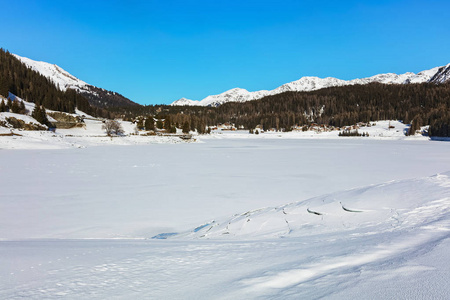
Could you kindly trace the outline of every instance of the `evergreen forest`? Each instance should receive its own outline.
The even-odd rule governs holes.
[[[244,103],[227,103],[217,107],[176,106],[160,105],[142,105],[135,103],[119,94],[94,87],[95,94],[83,92],[79,93],[74,90],[60,91],[50,80],[24,65],[7,51],[0,49],[0,95],[6,95],[10,92],[29,102],[33,102],[48,109],[72,113],[76,108],[91,115],[107,118],[120,118],[131,120],[139,118],[144,122],[150,117],[167,120],[165,125],[170,131],[174,127],[195,130],[204,133],[207,126],[230,122],[237,127],[249,130],[259,125],[263,130],[272,129],[289,131],[295,126],[301,126],[313,123],[338,127],[379,120],[400,120],[407,124],[414,130],[424,125],[430,125],[429,136],[450,137],[450,82],[439,84],[430,83],[389,85],[376,83],[369,84],[327,88],[310,92],[287,92]]]

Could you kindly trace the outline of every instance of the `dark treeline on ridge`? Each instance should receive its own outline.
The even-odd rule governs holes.
[[[78,95],[75,91],[71,90],[65,92],[58,90],[54,84],[48,79],[37,72],[28,68],[10,53],[1,49],[0,52],[0,94],[6,96],[10,92],[22,98],[27,101],[42,105],[49,109],[67,112],[74,112],[76,107],[80,107],[87,109],[88,104],[85,98]]]
[[[411,123],[415,126],[432,125],[431,132],[436,134],[443,129],[439,124],[449,124],[450,90],[450,83],[438,85],[434,84],[412,84],[390,85],[374,83],[366,85],[358,85],[328,88],[310,92],[288,92],[263,98],[257,101],[246,102],[241,104],[233,103],[228,103],[218,108],[217,114],[223,118],[231,120],[238,125],[242,125],[247,128],[259,124],[266,128],[290,128],[295,125],[307,124],[311,122],[339,127],[354,124],[358,122],[366,122],[380,120],[401,120],[406,124]]]
[[[62,91],[55,86],[51,80],[28,67],[10,53],[0,48],[0,95],[8,96],[8,91],[18,96],[26,101],[35,103],[51,110],[73,113],[76,108],[90,115],[105,117],[110,117],[111,115],[108,111],[100,108],[91,106],[87,98],[73,90],[69,89]]]
[[[125,115],[130,118],[137,115],[169,116],[173,122],[182,123],[186,122],[194,123],[193,127],[203,124],[212,125],[229,122],[246,129],[255,128],[258,124],[265,130],[272,128],[279,130],[291,130],[293,126],[300,126],[312,123],[323,124],[339,127],[365,122],[381,120],[401,120],[406,124],[412,124],[413,130],[425,125],[430,125],[430,134],[437,136],[450,136],[449,128],[450,120],[450,83],[437,85],[432,83],[391,85],[374,83],[370,84],[328,88],[310,92],[288,92],[263,98],[259,100],[237,103],[230,102],[216,108],[212,107],[166,106],[145,106],[130,108]]]

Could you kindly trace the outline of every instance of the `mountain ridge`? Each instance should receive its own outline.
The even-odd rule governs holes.
[[[106,90],[84,82],[57,65],[42,61],[37,61],[15,54],[11,54],[28,67],[46,77],[59,89],[63,91],[70,89],[74,90],[86,98],[87,98],[90,104],[96,107],[105,108],[110,107],[115,107],[139,105],[120,94],[115,92]]]
[[[408,72],[401,74],[389,73],[377,74],[370,77],[351,79],[353,80],[344,80],[332,77],[321,78],[314,76],[305,76],[295,81],[286,83],[272,90],[261,90],[251,92],[245,89],[237,87],[215,95],[210,95],[201,100],[192,100],[183,97],[171,103],[170,106],[195,106],[216,107],[229,102],[236,102],[241,103],[258,99],[291,91],[298,92],[304,92],[313,91],[325,88],[353,85],[363,85],[375,82],[385,84],[411,84],[428,82],[436,84],[440,84],[450,80],[450,63],[444,66],[436,67],[416,73]],[[129,99],[118,93],[106,90],[84,82],[57,65],[41,61],[37,61],[15,54],[11,54],[28,67],[46,77],[57,87],[64,92],[68,89],[72,89],[87,98],[91,105],[102,108],[113,107],[138,106],[139,104]]]
[[[437,67],[417,73],[409,72],[402,74],[389,73],[379,74],[369,77],[359,79],[345,80],[332,77],[321,78],[313,76],[306,76],[299,79],[282,85],[272,90],[263,90],[251,92],[241,88],[234,88],[217,95],[210,95],[201,100],[194,100],[182,98],[171,103],[172,106],[182,106],[186,105],[191,106],[218,106],[228,102],[243,102],[261,99],[266,96],[274,95],[289,91],[305,92],[317,90],[324,88],[362,84],[368,84],[374,82],[386,84],[409,84],[429,82],[438,84],[446,82],[450,79],[450,63],[445,66]]]

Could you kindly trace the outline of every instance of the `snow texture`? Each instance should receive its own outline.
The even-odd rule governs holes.
[[[410,139],[374,139],[352,138],[328,139],[280,139],[274,134],[272,138],[243,138],[238,135],[217,134],[198,143],[134,145],[126,147],[110,146],[48,150],[0,150],[0,298],[7,299],[316,299],[447,299],[450,292],[450,256],[450,171],[449,143]],[[167,239],[150,239],[155,236]]]

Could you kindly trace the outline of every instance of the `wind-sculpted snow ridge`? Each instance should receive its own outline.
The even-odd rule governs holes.
[[[424,178],[390,182],[318,197],[277,207],[264,208],[235,215],[227,219],[214,221],[201,225],[190,231],[166,237],[173,238],[216,239],[258,239],[262,238],[314,236],[336,232],[346,232],[350,235],[362,235],[402,230],[419,226],[433,226],[437,222],[450,222],[450,172]]]
[[[199,106],[218,106],[228,102],[245,102],[260,99],[266,96],[279,94],[285,92],[292,91],[305,92],[317,90],[325,88],[352,85],[362,85],[376,82],[386,84],[404,84],[429,82],[438,83],[443,83],[450,79],[450,64],[440,67],[436,67],[429,70],[422,71],[416,74],[411,72],[400,74],[390,73],[380,74],[365,78],[349,80],[343,80],[331,77],[322,78],[311,76],[302,77],[298,80],[284,84],[273,90],[265,90],[250,92],[241,88],[235,88],[216,95],[211,95],[201,100],[191,100],[184,98],[175,101],[170,105],[174,105],[182,106],[186,105],[190,106],[194,105]]]

